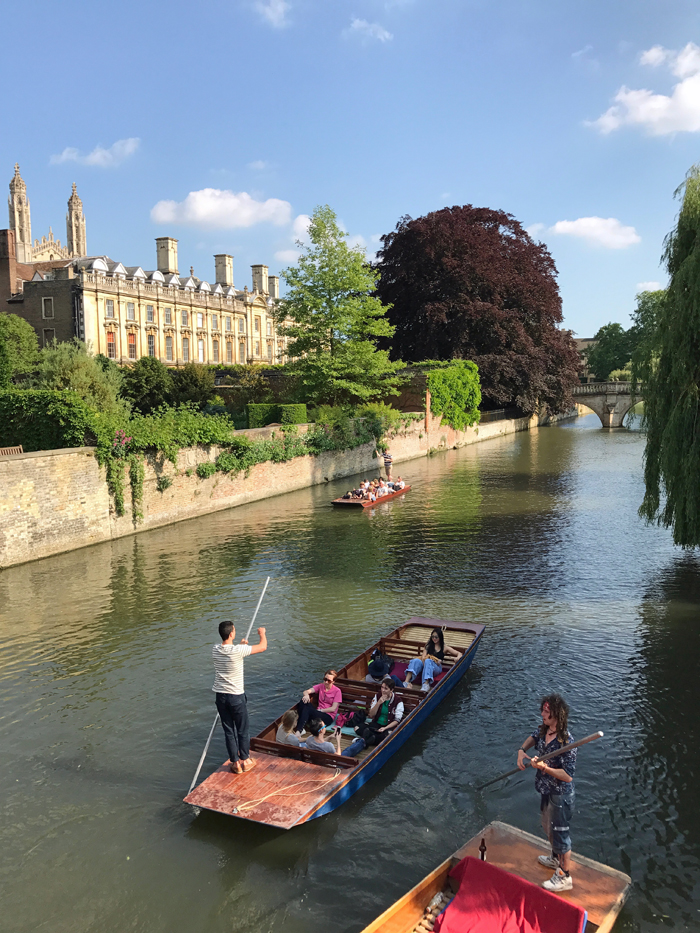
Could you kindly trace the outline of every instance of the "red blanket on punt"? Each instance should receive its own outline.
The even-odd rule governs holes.
[[[472,857],[465,857],[449,874],[459,885],[458,893],[448,907],[436,920],[434,933],[582,933],[587,922],[585,910],[537,886],[493,865]]]

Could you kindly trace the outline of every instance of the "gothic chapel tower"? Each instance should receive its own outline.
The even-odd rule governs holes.
[[[72,184],[72,193],[68,201],[68,211],[66,219],[67,227],[67,246],[69,253],[72,257],[82,257],[87,256],[86,237],[86,226],[82,202],[77,194],[76,183]]]
[[[32,251],[30,205],[26,195],[26,185],[20,175],[19,165],[15,163],[15,174],[9,185],[10,191],[10,196],[8,200],[10,229],[15,232],[16,258],[18,262],[27,263],[32,263]]]

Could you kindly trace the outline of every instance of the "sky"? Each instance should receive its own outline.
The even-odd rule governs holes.
[[[374,0],[140,0],[124,0],[118,5],[72,0],[29,0],[3,8],[4,44],[0,67],[5,92],[0,100],[0,178],[11,179],[16,161],[28,186],[34,238],[52,232],[65,243],[65,211],[73,181],[84,203],[89,252],[148,269],[155,268],[155,236],[178,238],[180,270],[213,281],[215,252],[234,254],[234,284],[251,286],[251,264],[266,263],[274,275],[293,263],[314,207],[329,203],[351,239],[371,257],[404,214],[416,217],[447,206],[470,204],[508,211],[550,249],[558,270],[565,326],[585,338],[611,320],[628,326],[637,291],[667,284],[660,253],[679,209],[673,193],[700,155],[700,4],[686,0]]]

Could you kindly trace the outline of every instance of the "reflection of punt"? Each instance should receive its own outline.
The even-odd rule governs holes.
[[[539,886],[552,872],[537,864],[537,856],[551,852],[544,840],[502,822],[492,822],[365,928],[363,933],[411,933],[421,921],[426,907],[438,892],[447,891],[449,897],[459,892],[459,882],[447,878],[461,860],[470,856],[479,860],[481,840],[486,844],[486,862],[518,878],[538,886],[533,893],[528,884],[523,887],[524,902],[527,907],[528,887],[538,902],[542,933],[560,933],[559,921],[546,923],[549,906],[553,914],[557,911],[559,897],[588,913],[584,933],[609,933],[623,905],[631,884],[630,876],[580,855],[573,855],[571,872],[574,880],[574,890],[558,895],[548,894]],[[479,899],[496,903],[502,898],[502,886],[491,890],[479,890]],[[509,930],[520,930],[521,926],[515,920]],[[460,928],[453,920],[448,925],[450,930]],[[490,929],[502,929],[500,924]],[[468,924],[462,928],[470,929]]]
[[[403,495],[411,489],[411,485],[406,485],[404,488],[396,492],[381,497],[374,502],[362,499],[350,499],[338,498],[331,501],[333,506],[349,508],[369,508],[378,506],[392,499]]]
[[[226,762],[186,797],[185,802],[195,806],[287,829],[331,812],[358,791],[408,739],[456,685],[472,663],[483,631],[483,625],[415,617],[399,627],[340,669],[336,682],[344,696],[341,711],[367,708],[378,692],[378,685],[364,682],[373,650],[377,648],[396,660],[394,673],[401,676],[410,660],[427,641],[432,627],[439,627],[444,631],[446,643],[463,654],[457,661],[444,660],[443,670],[428,693],[412,688],[398,688],[406,709],[400,724],[379,746],[364,749],[354,758],[283,745],[274,740],[281,716],[250,741],[256,768],[242,775],[232,775]],[[341,750],[349,745],[353,736],[341,735]]]

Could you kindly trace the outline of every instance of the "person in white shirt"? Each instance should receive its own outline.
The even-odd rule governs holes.
[[[219,634],[222,640],[220,645],[213,646],[212,653],[215,671],[215,679],[212,689],[215,693],[216,703],[224,732],[227,749],[229,755],[231,772],[238,774],[251,770],[255,765],[255,760],[250,757],[249,723],[244,683],[243,661],[247,656],[264,652],[267,648],[266,631],[263,626],[257,629],[260,641],[258,645],[250,646],[244,638],[240,645],[234,645],[235,627],[232,621],[225,621],[219,624]]]

